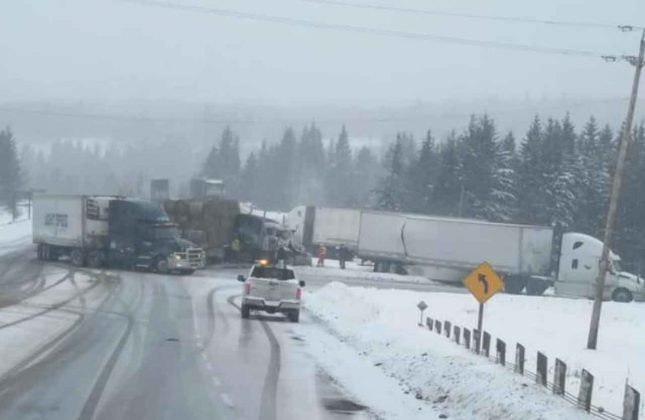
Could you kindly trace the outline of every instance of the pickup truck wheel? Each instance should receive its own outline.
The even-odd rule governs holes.
[[[300,311],[298,310],[297,310],[290,312],[288,315],[288,317],[291,322],[298,323],[299,321],[299,315]]]
[[[250,308],[246,305],[242,304],[241,309],[241,317],[244,319],[248,319],[250,316]]]
[[[166,274],[169,272],[169,268],[167,259],[163,257],[159,257],[155,260],[155,264],[154,266],[156,271],[161,274]]]
[[[70,254],[71,261],[74,266],[79,267],[83,267],[85,264],[86,256],[83,250],[79,249],[73,249]]]
[[[87,258],[87,263],[89,267],[94,268],[99,268],[103,266],[104,262],[104,257],[102,252],[100,251],[94,251],[90,252]]]
[[[617,288],[612,294],[612,299],[617,302],[625,302],[623,303],[631,302],[633,299],[632,293],[628,290],[624,288]]]

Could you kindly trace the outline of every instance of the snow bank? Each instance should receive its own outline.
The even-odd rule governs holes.
[[[398,379],[402,386],[451,418],[558,419],[588,418],[586,414],[534,384],[531,379],[517,375],[469,352],[446,339],[417,326],[419,315],[416,305],[422,299],[429,304],[428,314],[439,319],[446,319],[471,328],[476,321],[477,306],[473,298],[467,295],[443,293],[423,293],[401,290],[382,290],[370,288],[348,287],[340,283],[331,283],[315,292],[306,293],[305,302],[307,310],[359,353],[381,368],[385,373]],[[500,295],[491,300],[487,307],[485,328],[493,334],[507,340],[510,354],[506,357],[512,361],[515,336],[527,346],[527,367],[534,363],[533,349],[544,350],[550,357],[575,358],[597,377],[593,403],[603,405],[612,412],[621,412],[620,403],[616,405],[609,387],[622,394],[625,376],[619,372],[605,375],[609,370],[595,370],[591,362],[595,355],[579,350],[585,343],[569,330],[573,318],[579,324],[587,324],[587,303],[559,299]],[[595,356],[599,367],[613,359],[612,350],[618,347],[607,344],[607,349]],[[580,366],[570,363],[570,382],[575,382],[574,371]],[[617,354],[614,365],[626,363]],[[571,307],[572,302],[585,308]],[[600,338],[609,342],[610,338],[604,335]],[[634,377],[642,373],[631,370]],[[605,319],[609,321],[613,316],[607,315]],[[585,316],[579,313],[583,308]]]
[[[360,265],[353,261],[347,262],[345,270],[340,269],[338,260],[325,259],[325,267],[316,267],[317,258],[312,259],[312,267],[302,266],[294,267],[299,277],[306,281],[308,277],[325,278],[340,280],[344,279],[374,281],[383,281],[405,283],[428,284],[435,283],[425,277],[406,275],[400,275],[392,273],[379,273],[373,272],[373,265]]]
[[[24,248],[32,243],[32,224],[30,220],[24,220],[15,223],[0,225],[0,255]]]

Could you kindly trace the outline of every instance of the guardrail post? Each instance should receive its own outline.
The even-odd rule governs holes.
[[[460,327],[455,325],[453,335],[457,344],[460,344],[461,332],[461,331]]]
[[[451,322],[447,321],[445,321],[444,324],[444,331],[447,338],[450,338],[451,330]]]
[[[433,322],[432,318],[428,317],[426,319],[426,324],[429,330],[432,331],[433,329]]]
[[[464,338],[464,343],[466,348],[469,349],[471,348],[471,331],[468,329],[464,328],[463,330]]]
[[[435,330],[437,334],[441,334],[442,330],[442,324],[439,320],[435,320]]]
[[[594,378],[587,370],[583,369],[581,375],[581,380],[578,398],[578,407],[588,412],[590,411],[591,407],[591,402],[593,386]]]
[[[541,385],[547,386],[547,357],[542,353],[538,351],[537,356],[536,382]]]
[[[564,395],[565,391],[565,382],[567,366],[564,362],[557,358],[556,358],[555,362],[555,366],[553,386],[553,393],[557,395]]]
[[[475,351],[476,349],[477,354],[479,354],[481,347],[481,334],[479,330],[477,329],[473,329],[472,334],[473,344]]]
[[[638,420],[639,415],[640,399],[640,393],[626,383],[625,389],[625,393],[623,405],[623,411],[622,420]]]
[[[497,339],[496,344],[496,361],[503,366],[505,366],[506,356],[506,346],[505,342],[499,339]]]
[[[489,333],[484,331],[483,335],[482,350],[484,356],[488,358],[490,354],[490,345],[491,337]]]
[[[519,343],[517,343],[516,346],[515,360],[515,364],[514,371],[519,374],[522,375],[524,374],[525,356],[525,347]]]

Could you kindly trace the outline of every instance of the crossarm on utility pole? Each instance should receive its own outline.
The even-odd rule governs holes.
[[[612,185],[608,212],[607,214],[599,272],[596,282],[596,290],[591,319],[587,347],[589,349],[596,349],[598,334],[600,317],[606,276],[609,265],[609,255],[612,236],[615,223],[618,201],[621,188],[627,150],[632,137],[631,133],[636,102],[638,94],[639,84],[641,72],[644,62],[645,50],[645,31],[644,29],[640,42],[640,48],[638,58],[634,64],[636,68],[632,88],[626,121],[622,131],[616,168]]]

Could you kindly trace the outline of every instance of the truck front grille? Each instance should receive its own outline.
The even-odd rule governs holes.
[[[203,263],[204,253],[201,248],[190,248],[186,250],[187,257],[188,255],[188,260],[192,268],[198,269],[203,267],[204,261]]]

